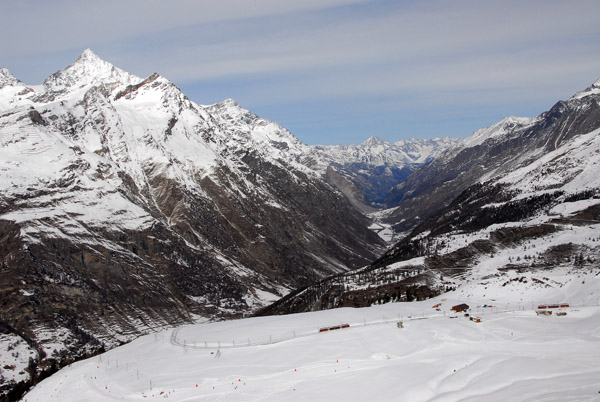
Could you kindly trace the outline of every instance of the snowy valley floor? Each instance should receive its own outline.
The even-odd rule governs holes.
[[[522,289],[522,302],[509,304],[514,297],[497,292],[493,308],[481,307],[491,299],[476,298],[476,292],[461,289],[424,302],[394,303],[360,309],[342,309],[285,316],[266,317],[188,326],[147,336],[97,357],[73,364],[36,386],[23,400],[28,402],[43,401],[143,401],[165,399],[172,401],[438,401],[600,401],[600,385],[600,276],[590,272],[574,284],[566,286],[560,291],[536,292],[535,297],[546,296],[547,302],[570,302],[572,307],[564,309],[566,316],[537,316],[530,306],[539,304],[539,299],[527,299],[526,289]],[[450,312],[450,306],[464,301],[472,306],[472,316],[481,317],[480,324]],[[319,328],[348,323],[349,328],[319,333]],[[441,312],[431,308],[442,300]],[[585,306],[579,306],[584,295],[588,298]],[[404,328],[396,327],[399,320],[403,321]]]

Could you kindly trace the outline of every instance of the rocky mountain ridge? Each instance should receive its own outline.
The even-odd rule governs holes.
[[[509,117],[502,120],[493,126],[476,131],[473,135],[442,153],[429,164],[411,176],[392,191],[391,196],[396,199],[398,208],[389,216],[388,223],[392,224],[399,233],[410,230],[429,216],[447,205],[463,191],[475,184],[499,177],[534,161],[564,144],[577,135],[586,134],[597,128],[600,117],[600,108],[597,101],[598,93],[597,82],[589,88],[578,93],[566,101],[559,101],[549,110],[534,118]]]

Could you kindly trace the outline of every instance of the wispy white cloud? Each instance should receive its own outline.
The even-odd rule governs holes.
[[[328,102],[341,102],[353,114],[363,104],[382,106],[363,108],[378,113],[379,122],[384,109],[403,108],[398,115],[443,114],[449,110],[471,116],[473,124],[485,123],[490,110],[508,111],[507,105],[529,105],[526,111],[513,110],[516,115],[539,110],[600,78],[600,26],[597,22],[600,6],[598,0],[546,0],[516,1],[458,0],[454,1],[342,0],[315,0],[291,1],[269,0],[176,1],[140,0],[125,1],[21,0],[5,4],[0,19],[0,35],[11,40],[0,42],[1,64],[14,65],[23,71],[13,71],[18,77],[37,76],[41,78],[73,61],[80,50],[90,47],[111,62],[140,76],[157,71],[190,91],[189,95],[198,102],[237,96],[248,107],[267,111],[268,117],[277,120],[284,107],[297,108]],[[382,124],[378,129],[392,136],[397,127]],[[339,131],[343,131],[343,110],[338,110]],[[43,61],[55,63],[62,57],[64,62],[47,67]],[[320,121],[327,118],[323,116],[306,116]],[[481,119],[475,120],[476,110],[481,110]],[[286,109],[284,115],[297,122]],[[303,138],[311,133],[296,132]]]
[[[264,17],[272,17],[368,2],[373,0],[314,0],[292,1],[266,0],[221,0],[217,1],[199,0],[182,0],[172,1],[150,0],[94,0],[90,1],[70,0],[21,0],[3,4],[0,19],[2,32],[12,32],[11,40],[1,42],[0,51],[8,56],[30,54],[43,50],[56,51],[119,40],[128,40],[188,26],[236,21]]]
[[[459,89],[498,88],[555,78],[559,79],[569,74],[600,71],[600,59],[595,56],[600,48],[596,35],[600,33],[594,12],[600,9],[596,2],[554,2],[550,1],[507,4],[503,6],[478,2],[425,2],[425,7],[418,3],[408,8],[389,6],[374,14],[341,16],[325,13],[302,18],[289,17],[275,20],[261,20],[258,26],[250,22],[243,28],[221,33],[206,44],[201,37],[191,36],[182,46],[164,50],[164,61],[157,63],[165,75],[182,82],[221,79],[230,77],[280,74],[310,76],[302,80],[304,89],[309,80],[315,80],[315,94],[341,95],[399,91],[418,88]]]

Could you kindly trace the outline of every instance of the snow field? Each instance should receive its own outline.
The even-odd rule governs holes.
[[[12,381],[17,382],[22,381],[26,381],[29,377],[25,369],[27,366],[30,358],[38,358],[37,353],[30,349],[28,344],[19,336],[12,334],[0,334],[0,345],[3,345],[0,349],[0,359],[1,363],[0,370],[0,378],[2,378],[6,381]]]
[[[361,309],[344,309],[192,325],[143,337],[99,356],[73,364],[36,386],[23,400],[28,402],[54,400],[69,401],[152,400],[162,398],[175,401],[307,401],[341,400],[350,401],[378,400],[435,401],[598,401],[600,396],[600,307],[593,305],[565,309],[567,316],[538,317],[533,310],[508,307],[508,299],[501,300],[497,307],[490,309],[482,308],[485,299],[462,297],[460,289],[427,301],[408,303],[393,303]],[[223,347],[238,339],[281,338],[291,333],[297,335],[266,345],[213,348],[193,347],[193,342],[200,346],[203,340],[220,340]],[[600,279],[589,272],[583,285],[565,286],[560,297],[574,297],[582,291],[599,295]],[[482,319],[481,324],[450,312],[450,307],[459,302],[468,302]],[[350,322],[350,328],[319,333],[318,328]],[[436,312],[431,306],[442,302],[442,312]],[[397,328],[397,318],[402,317],[404,328]],[[471,292],[482,285],[472,284]],[[525,305],[538,302],[528,299]],[[547,300],[554,294],[548,291]]]

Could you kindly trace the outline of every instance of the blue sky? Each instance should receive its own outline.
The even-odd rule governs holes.
[[[129,72],[144,77],[157,72],[174,82],[193,100],[204,105],[232,97],[252,112],[282,124],[307,144],[358,144],[373,134],[389,142],[407,138],[466,137],[478,128],[490,125],[508,115],[535,116],[600,78],[600,0],[461,1],[289,0],[171,0],[102,0],[22,0],[3,3],[0,23],[0,66],[7,67],[16,77],[29,84],[41,83],[48,75],[71,64],[84,49],[90,48],[104,59]]]

